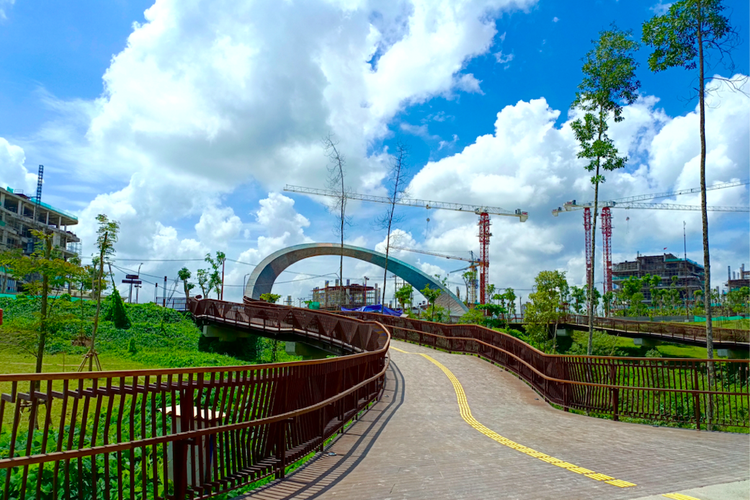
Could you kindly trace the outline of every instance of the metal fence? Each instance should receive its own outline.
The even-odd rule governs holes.
[[[451,325],[365,313],[346,313],[361,319],[377,319],[389,327],[393,337],[452,352],[474,354],[493,362],[516,374],[530,385],[549,402],[567,409],[582,410],[617,420],[621,417],[685,424],[695,424],[698,429],[709,424],[723,428],[750,426],[748,411],[750,406],[749,371],[750,363],[746,360],[715,360],[549,355],[510,335],[476,325]],[[713,364],[716,382],[713,387],[708,387],[708,365]],[[710,423],[708,419],[708,404],[712,410]]]
[[[664,322],[652,322],[631,320],[616,318],[594,317],[594,327],[620,331],[627,334],[643,333],[662,338],[681,341],[705,342],[706,336],[705,326],[695,325],[686,325]],[[747,345],[750,340],[750,332],[746,329],[713,328],[713,337],[715,342]],[[588,317],[584,315],[569,315],[560,322],[581,325],[588,325]]]
[[[355,354],[330,359],[262,365],[83,373],[0,375],[0,478],[0,499],[122,499],[163,499],[206,498],[247,485],[270,475],[283,476],[286,465],[316,450],[350,420],[380,396],[387,367],[388,330],[378,323],[302,309],[226,303],[213,300],[190,301],[188,305],[196,320],[220,322],[274,332],[294,333],[328,341]]]

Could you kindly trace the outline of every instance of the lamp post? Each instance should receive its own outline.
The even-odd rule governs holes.
[[[364,278],[364,305],[367,306],[368,304],[368,300],[367,281],[370,279],[366,276],[362,277]]]
[[[140,285],[137,284],[136,287],[136,303],[138,303],[139,290],[140,286]],[[140,279],[140,271],[142,264],[143,263],[140,263],[138,269],[137,274],[139,281]]]
[[[244,298],[245,294],[246,279],[250,274],[251,273],[247,273],[243,278],[243,288],[242,292]]]

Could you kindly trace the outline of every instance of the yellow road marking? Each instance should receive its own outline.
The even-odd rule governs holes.
[[[675,500],[700,500],[696,498],[691,496],[690,496],[678,493],[670,493],[666,494],[662,494],[663,497],[666,497]]]
[[[461,384],[450,370],[429,355],[420,353],[425,358],[440,368],[452,383],[454,390],[456,394],[461,416],[469,425],[486,436],[503,445],[521,452],[529,456],[582,475],[591,479],[604,482],[621,488],[635,486],[633,483],[611,477],[558,459],[519,444],[500,435],[480,423],[472,416],[465,393]],[[683,496],[681,497],[669,497],[679,500],[698,500]],[[390,347],[401,353],[413,354],[392,346]]]

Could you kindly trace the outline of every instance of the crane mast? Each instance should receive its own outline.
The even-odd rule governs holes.
[[[603,265],[603,273],[604,293],[613,291],[612,280],[612,223],[611,208],[659,210],[696,211],[701,210],[701,205],[685,205],[669,203],[643,203],[641,201],[676,196],[700,192],[701,187],[666,192],[646,194],[598,202],[602,209]],[[587,285],[590,286],[591,270],[593,263],[593,256],[591,252],[592,226],[592,212],[593,202],[578,204],[575,200],[571,200],[551,212],[557,217],[559,213],[583,209],[586,267],[586,273]],[[750,212],[750,207],[724,206],[708,206],[707,211],[724,212]],[[749,185],[750,181],[734,181],[706,187],[707,191]]]

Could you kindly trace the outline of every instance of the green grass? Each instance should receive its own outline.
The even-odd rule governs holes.
[[[737,329],[750,330],[750,318],[743,318],[745,319],[733,320],[726,320],[712,321],[712,326],[719,328]],[[701,322],[696,322],[682,323],[680,324],[685,324],[701,326],[705,326],[705,321]]]

